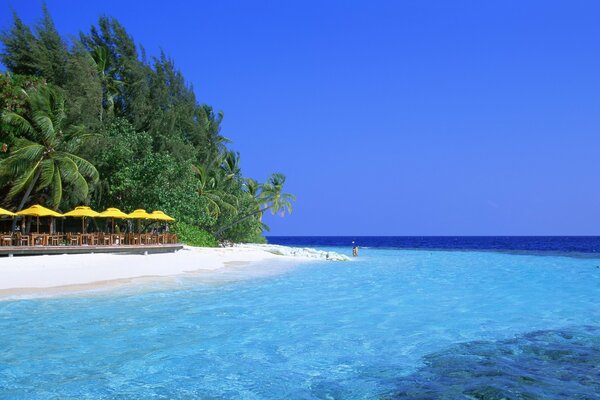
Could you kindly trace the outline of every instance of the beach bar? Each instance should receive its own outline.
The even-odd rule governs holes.
[[[69,212],[62,214],[38,205],[15,213],[0,208],[0,215],[13,218],[29,216],[36,218],[36,231],[25,233],[18,229],[10,232],[0,233],[0,256],[66,254],[107,253],[146,254],[172,252],[179,250],[184,247],[178,243],[177,234],[167,232],[168,228],[164,230],[152,230],[152,232],[136,232],[132,230],[125,232],[115,230],[114,219],[140,220],[169,222],[175,220],[161,211],[155,211],[149,214],[140,209],[130,214],[126,214],[112,207],[101,214],[85,206],[80,206]],[[68,217],[81,218],[81,232],[60,233],[54,232],[52,220],[49,225],[49,232],[40,232],[39,217],[60,218]],[[86,218],[112,218],[112,229],[108,232],[86,232]]]

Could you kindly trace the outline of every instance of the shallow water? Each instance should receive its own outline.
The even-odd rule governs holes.
[[[163,290],[145,292],[137,290],[104,293],[100,295],[0,302],[0,399],[91,398],[332,399],[363,398],[516,398],[598,398],[600,377],[600,272],[598,259],[492,253],[378,249],[364,249],[357,261],[312,263],[254,275],[240,267],[218,281],[186,280]]]

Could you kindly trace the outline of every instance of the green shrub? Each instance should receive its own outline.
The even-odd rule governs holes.
[[[180,242],[191,246],[206,247],[218,247],[218,242],[213,235],[193,225],[182,222],[178,222],[173,224],[172,225],[172,231],[177,234]]]

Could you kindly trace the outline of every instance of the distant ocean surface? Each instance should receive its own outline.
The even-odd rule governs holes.
[[[321,247],[351,247],[353,242],[360,247],[399,249],[466,250],[479,250],[521,252],[577,253],[600,256],[600,236],[268,236],[268,243],[292,246]]]

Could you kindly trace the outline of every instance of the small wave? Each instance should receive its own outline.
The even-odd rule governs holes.
[[[305,248],[282,246],[283,245],[260,244],[238,244],[236,247],[260,249],[273,254],[290,257],[295,257],[326,260],[331,261],[348,261],[351,259],[347,256],[333,251],[317,250],[318,249],[303,247]]]

